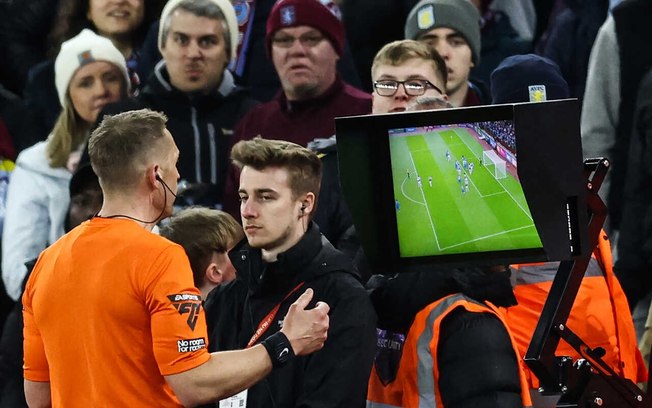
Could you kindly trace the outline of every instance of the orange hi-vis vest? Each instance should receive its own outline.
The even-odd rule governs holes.
[[[461,307],[472,313],[489,313],[494,315],[503,323],[509,334],[519,366],[519,372],[522,400],[525,407],[532,407],[523,360],[519,355],[516,345],[500,310],[489,302],[479,302],[460,294],[455,294],[443,298],[429,305],[417,313],[406,337],[397,373],[395,379],[387,385],[383,384],[374,366],[371,373],[367,397],[367,408],[396,408],[400,407],[413,408],[431,407],[443,408],[439,386],[439,375],[437,355],[440,326],[444,318],[456,308]]]
[[[608,236],[603,231],[588,266],[567,321],[566,326],[576,334],[591,348],[602,347],[606,352],[602,360],[619,375],[635,383],[647,381],[647,371],[637,344],[631,312],[625,295],[613,272],[613,264]],[[556,273],[559,263],[552,262],[538,264],[512,265],[514,292],[519,304],[505,310],[505,317],[510,330],[514,337],[521,355],[525,355]],[[562,340],[556,350],[556,356],[571,356],[574,360],[582,358],[576,350]],[[538,379],[527,369],[529,383],[531,388],[539,388]]]

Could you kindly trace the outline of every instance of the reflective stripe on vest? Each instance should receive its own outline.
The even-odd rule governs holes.
[[[434,344],[438,344],[439,332],[439,327],[442,318],[448,314],[452,309],[456,302],[465,301],[472,301],[460,294],[444,297],[427,315],[425,328],[417,340],[417,354],[418,358],[417,375],[417,383],[419,394],[419,408],[433,407],[437,407],[441,398],[438,394],[437,379],[433,377],[432,373],[439,373],[435,365],[437,347],[433,347],[435,354],[431,353],[430,343],[435,337],[435,329],[437,334]]]
[[[546,263],[529,264],[515,265],[511,267],[514,286],[533,284],[553,281],[559,266],[559,262],[548,262]],[[589,262],[584,277],[604,276],[599,263],[593,256]]]

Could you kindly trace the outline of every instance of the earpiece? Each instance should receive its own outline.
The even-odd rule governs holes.
[[[301,213],[302,211],[303,213],[306,208],[306,204],[304,203],[303,203],[300,209]]]
[[[155,173],[155,178],[161,183],[164,188],[165,189],[169,191],[175,198],[175,199],[177,198],[177,194],[172,191],[165,181],[163,181],[163,180],[159,173]]]

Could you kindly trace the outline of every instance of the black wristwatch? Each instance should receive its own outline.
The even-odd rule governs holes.
[[[261,343],[267,351],[271,359],[274,368],[281,367],[291,360],[295,355],[289,340],[283,332],[278,332],[264,339]]]

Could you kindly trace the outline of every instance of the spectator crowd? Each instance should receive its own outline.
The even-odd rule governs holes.
[[[511,152],[516,153],[516,140],[513,123],[510,121],[494,121],[492,122],[481,122],[480,127],[487,132],[496,139],[504,146],[508,148]]]
[[[652,208],[652,174],[646,169],[647,143],[652,57],[640,51],[652,33],[647,24],[652,6],[644,0],[193,0],[7,0],[0,3],[0,193],[0,408],[34,406],[135,406],[362,407],[535,407],[538,382],[522,359],[554,275],[551,264],[431,269],[379,275],[369,267],[339,181],[335,117],[576,98],[581,109],[581,135],[586,157],[608,157],[613,171],[600,192],[609,209],[609,219],[594,251],[581,296],[585,300],[570,318],[588,324],[578,333],[606,350],[605,360],[617,374],[637,384],[648,378],[643,360],[652,345],[652,317],[635,329],[631,311],[639,304],[644,322],[652,287],[649,213]],[[491,121],[479,125],[510,151],[517,153],[513,122]]]

